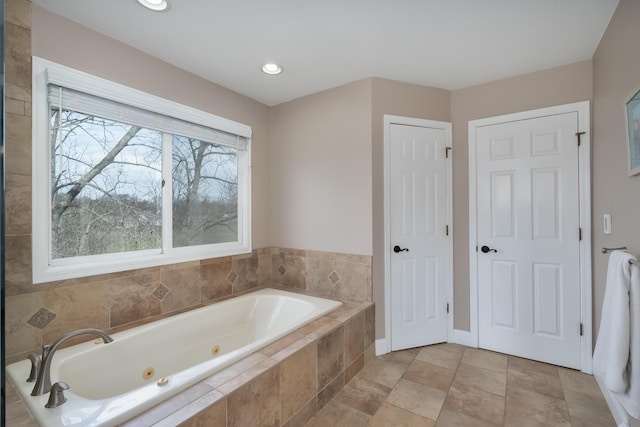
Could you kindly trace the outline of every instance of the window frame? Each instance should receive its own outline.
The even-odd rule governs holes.
[[[246,125],[150,94],[37,57],[33,57],[32,85],[33,89],[32,120],[32,265],[33,283],[39,283],[111,273],[129,270],[247,253],[251,253],[251,127]],[[52,260],[50,153],[51,148],[48,91],[48,84],[53,84],[165,115],[247,138],[246,149],[238,151],[238,241],[232,242],[174,248],[166,245],[172,241],[165,236],[171,235],[171,216],[172,212],[171,179],[172,170],[171,155],[164,154],[168,144],[163,143],[163,178],[166,182],[163,188],[163,226],[162,247],[158,250],[147,250],[56,259]]]

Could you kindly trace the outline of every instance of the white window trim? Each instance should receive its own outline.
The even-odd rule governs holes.
[[[39,283],[129,270],[204,259],[241,254],[251,252],[251,127],[122,85],[37,57],[33,57],[32,148],[32,227],[32,260],[33,283]],[[164,249],[79,257],[51,261],[51,238],[50,227],[51,219],[49,135],[49,114],[47,98],[47,86],[51,83],[141,108],[241,136],[247,138],[248,144],[244,154],[238,157],[238,180],[239,194],[245,194],[245,198],[239,197],[238,242],[178,248],[171,248],[163,245]],[[171,203],[165,191],[163,195],[164,203]]]

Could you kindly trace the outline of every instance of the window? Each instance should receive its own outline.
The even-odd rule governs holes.
[[[52,63],[34,57],[33,275],[34,283],[249,252],[250,250],[250,128],[246,126]]]

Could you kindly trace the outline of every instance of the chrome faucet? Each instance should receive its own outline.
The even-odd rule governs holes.
[[[35,385],[31,394],[33,396],[39,396],[49,392],[51,389],[51,384],[50,371],[52,358],[61,344],[70,339],[79,335],[90,334],[96,335],[102,338],[105,343],[109,343],[113,341],[112,337],[97,329],[89,328],[87,329],[80,329],[72,332],[60,338],[51,345],[51,347],[45,346]]]

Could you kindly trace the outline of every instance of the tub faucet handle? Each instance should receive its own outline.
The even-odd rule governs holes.
[[[29,353],[28,358],[31,362],[31,368],[29,376],[26,382],[35,382],[41,368],[41,364],[42,360],[41,356],[35,353]]]
[[[54,408],[60,406],[65,403],[67,399],[64,395],[64,391],[69,389],[69,386],[65,382],[59,381],[54,384],[51,388],[48,401],[44,408]]]

